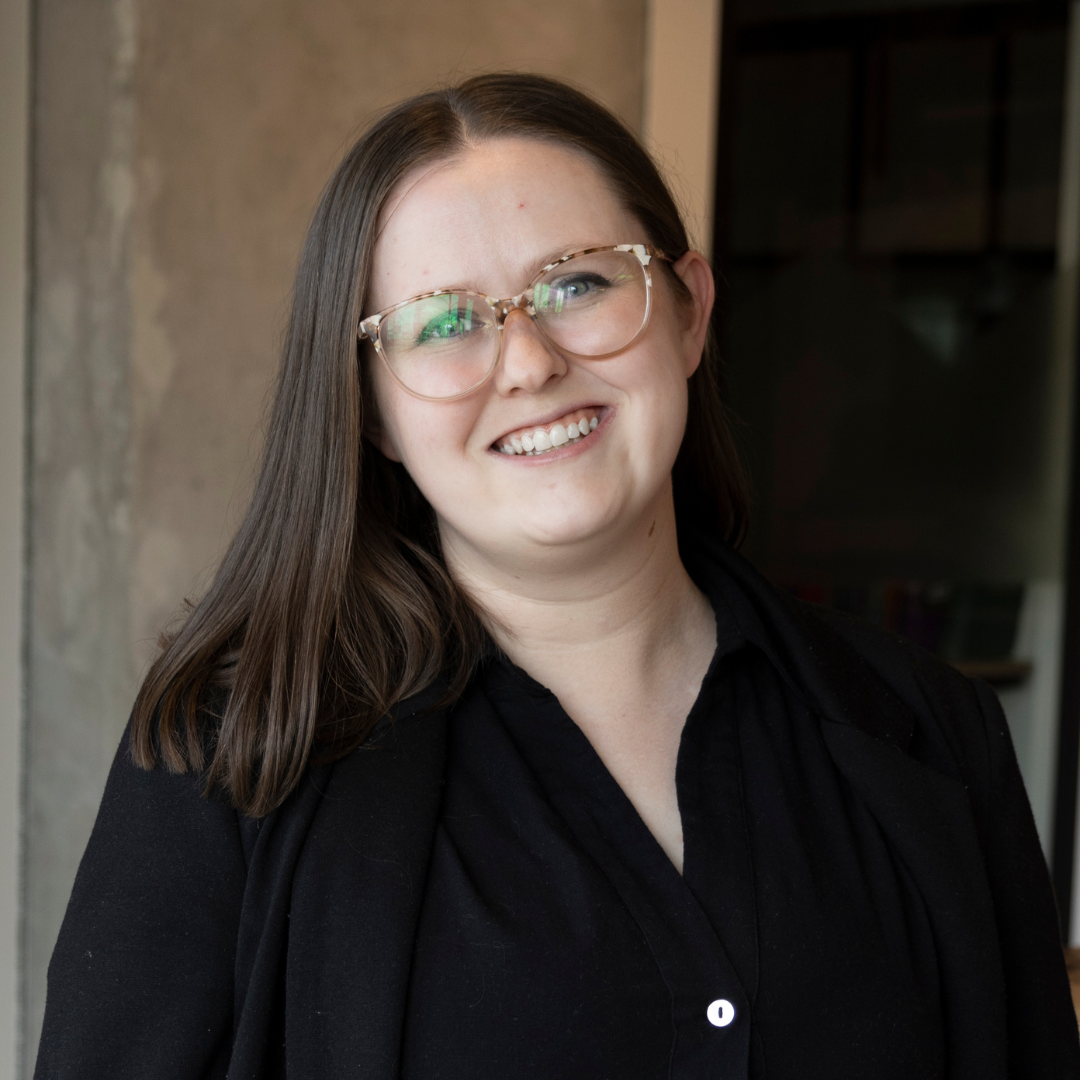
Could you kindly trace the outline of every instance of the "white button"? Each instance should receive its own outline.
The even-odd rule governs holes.
[[[716,1027],[725,1027],[731,1024],[735,1017],[735,1009],[731,1002],[725,999],[717,999],[709,1004],[706,1014],[709,1023]]]

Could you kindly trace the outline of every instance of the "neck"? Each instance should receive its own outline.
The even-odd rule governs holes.
[[[595,537],[578,551],[563,549],[534,560],[485,560],[444,531],[444,550],[450,570],[485,612],[490,632],[511,659],[554,693],[569,716],[575,721],[676,867],[681,871],[683,844],[675,778],[682,730],[715,648],[715,621],[708,601],[694,585],[679,559],[671,485],[654,508],[617,535]]]
[[[712,612],[707,601],[689,577],[679,557],[672,495],[670,485],[653,508],[615,535],[607,534],[555,554],[549,550],[532,559],[487,560],[455,536],[444,533],[443,544],[449,569],[480,606],[493,638],[514,662],[557,693],[564,702],[613,692],[617,698],[641,687],[655,690],[666,683],[687,653],[700,653],[702,637],[714,641]]]

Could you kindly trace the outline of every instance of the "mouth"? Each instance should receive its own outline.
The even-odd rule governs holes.
[[[566,446],[580,442],[594,432],[603,418],[604,409],[599,406],[590,406],[573,410],[550,422],[542,425],[532,425],[506,433],[492,444],[491,449],[509,456],[542,456]]]

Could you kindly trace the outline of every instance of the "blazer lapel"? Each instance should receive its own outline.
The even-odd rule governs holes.
[[[906,870],[922,895],[935,937],[949,1040],[950,1080],[1004,1080],[1007,1074],[1006,1017],[1003,973],[993,901],[974,816],[959,764],[948,751],[947,740],[930,715],[918,714],[888,685],[868,659],[832,628],[825,618],[774,589],[751,565],[722,544],[705,541],[707,552],[736,585],[728,594],[746,633],[761,646],[821,720],[826,745],[840,774],[873,815],[897,860]],[[917,744],[931,757],[933,767],[912,754]]]
[[[774,587],[748,562],[723,543],[697,534],[682,553],[689,570],[696,579],[708,574],[724,596],[745,635],[766,652],[791,685],[816,712],[842,723],[853,724],[882,741],[906,751],[916,724],[911,711],[875,674],[869,663],[808,608]]]
[[[248,859],[248,870],[234,966],[234,1033],[227,1078],[231,1080],[270,1080],[283,1074],[278,1011],[281,1004],[280,986],[293,877],[311,822],[318,811],[331,766],[311,767],[302,783],[285,804],[260,821],[248,818],[240,820]]]
[[[292,888],[286,967],[285,1041],[288,1077],[302,1080],[347,1076],[368,1080],[392,1080],[397,1077],[413,947],[440,802],[446,754],[447,713],[443,711],[400,716],[377,741],[366,744],[334,766],[298,862]]]
[[[966,792],[962,785],[877,740],[854,725],[825,721],[822,727],[828,749],[838,769],[875,818],[896,859],[904,867],[921,893],[934,934],[945,1017],[950,1080],[1005,1080],[1008,1070],[1004,981],[991,893]]]

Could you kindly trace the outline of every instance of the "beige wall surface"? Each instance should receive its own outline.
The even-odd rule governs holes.
[[[644,50],[644,0],[544,3],[417,0],[389,5],[344,0],[247,2],[140,0],[136,93],[135,221],[132,270],[134,430],[132,630],[148,644],[185,591],[215,560],[243,505],[258,426],[301,237],[322,185],[360,125],[380,107],[454,75],[507,65],[565,76],[599,95],[636,127],[640,125]]]
[[[27,740],[24,1076],[31,1072],[45,993],[45,968],[115,747],[157,632],[182,600],[204,585],[245,504],[298,247],[322,185],[353,136],[375,110],[418,89],[480,70],[508,67],[563,75],[601,97],[636,128],[641,127],[646,0],[400,0],[393,4],[348,0],[37,0],[33,184],[31,554]]]
[[[643,127],[650,150],[661,164],[680,203],[693,244],[702,252],[711,255],[712,237],[721,33],[723,0],[650,0],[647,33],[646,74]]]

